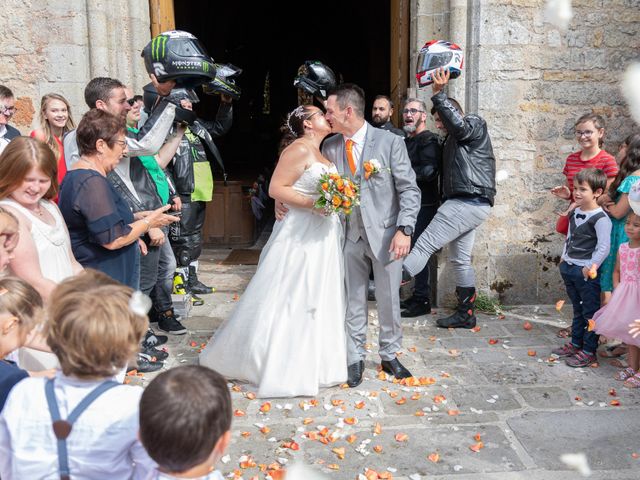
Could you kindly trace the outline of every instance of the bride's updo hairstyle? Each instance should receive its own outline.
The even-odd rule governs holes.
[[[280,130],[283,134],[280,144],[279,153],[280,153],[295,140],[303,136],[304,134],[304,121],[310,117],[315,111],[313,105],[302,105],[299,106],[288,114],[286,119]]]

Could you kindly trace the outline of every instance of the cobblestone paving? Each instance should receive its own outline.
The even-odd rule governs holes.
[[[422,385],[401,385],[378,373],[376,303],[371,303],[369,338],[372,347],[366,363],[365,381],[356,389],[332,388],[324,390],[315,398],[277,399],[252,399],[252,390],[245,385],[233,385],[234,418],[232,444],[219,470],[233,478],[267,478],[266,470],[303,462],[314,470],[303,478],[368,479],[458,479],[535,480],[583,478],[560,461],[560,454],[586,452],[593,474],[590,478],[623,480],[640,478],[640,392],[627,389],[611,378],[616,369],[602,359],[597,368],[571,369],[561,361],[549,361],[550,350],[561,343],[554,333],[569,321],[570,304],[558,312],[553,305],[506,308],[503,316],[480,315],[477,331],[436,329],[434,313],[404,323],[404,348],[399,357]],[[229,250],[208,250],[201,262],[201,280],[218,288],[215,294],[206,296],[206,305],[194,308],[185,323],[190,333],[169,339],[167,368],[197,362],[198,351],[233,308],[256,268],[251,266],[219,265]],[[133,383],[145,385],[154,375],[132,378]]]

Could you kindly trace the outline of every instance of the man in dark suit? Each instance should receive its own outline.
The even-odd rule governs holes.
[[[14,137],[20,136],[20,132],[15,128],[7,124],[16,111],[14,95],[11,90],[7,87],[0,85],[0,154]]]

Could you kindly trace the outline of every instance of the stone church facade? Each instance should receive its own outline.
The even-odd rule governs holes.
[[[564,205],[549,193],[550,188],[565,181],[561,173],[565,157],[576,148],[572,125],[579,115],[594,110],[607,120],[606,149],[614,155],[621,140],[639,126],[632,122],[619,89],[620,76],[628,64],[640,56],[640,0],[573,0],[574,17],[567,32],[561,32],[544,22],[544,0],[409,0],[409,79],[413,78],[417,52],[428,38],[453,39],[464,47],[466,56],[464,76],[451,83],[450,94],[459,99],[467,112],[477,112],[488,121],[497,159],[497,170],[506,172],[506,178],[498,183],[498,194],[491,218],[478,230],[474,255],[478,288],[507,304],[552,302],[564,295],[556,265],[562,246],[562,237],[554,232],[556,213]],[[15,91],[19,111],[12,122],[26,134],[36,122],[40,96],[54,90],[70,99],[76,121],[86,109],[82,96],[86,83],[95,76],[109,76],[129,81],[137,92],[148,82],[139,53],[150,38],[150,8],[148,0],[4,0],[0,24],[0,82]],[[439,301],[447,301],[453,288],[446,250],[440,256],[438,275]],[[423,97],[429,105],[429,90],[408,89],[405,95]]]

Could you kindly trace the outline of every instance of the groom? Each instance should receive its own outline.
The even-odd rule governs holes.
[[[403,139],[387,131],[372,127],[364,118],[365,99],[363,89],[353,84],[342,84],[331,92],[326,102],[326,118],[336,135],[326,140],[322,149],[323,155],[334,163],[341,174],[351,176],[360,186],[360,207],[356,207],[346,221],[346,238],[344,248],[347,302],[346,322],[348,366],[348,385],[353,388],[361,383],[363,376],[368,317],[367,292],[370,266],[373,267],[380,328],[379,343],[382,370],[398,379],[410,377],[411,373],[399,362],[395,354],[401,349],[402,337],[399,298],[399,290],[402,274],[402,258],[408,254],[419,209],[421,196]],[[380,170],[366,178],[364,172],[377,162]]]

